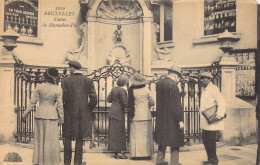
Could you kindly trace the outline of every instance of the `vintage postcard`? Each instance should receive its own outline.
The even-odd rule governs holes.
[[[258,145],[260,69],[260,2],[255,0],[0,0],[0,45],[1,49],[0,62],[0,164],[42,164],[46,165],[67,164],[107,165],[111,164],[148,165],[176,164],[189,165],[211,164],[230,165],[250,165],[259,164]],[[213,119],[208,122],[201,112],[213,106],[217,107],[213,115],[207,113],[207,118]]]

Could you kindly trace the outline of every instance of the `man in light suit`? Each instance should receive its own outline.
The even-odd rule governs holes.
[[[201,100],[200,107],[200,112],[209,108],[215,105],[217,105],[217,115],[216,119],[220,120],[211,124],[208,123],[206,119],[203,115],[201,115],[200,120],[200,122],[202,130],[202,138],[205,149],[208,157],[207,161],[202,162],[202,164],[207,165],[217,165],[218,163],[218,158],[216,154],[216,135],[217,131],[225,129],[224,128],[224,121],[219,119],[221,119],[225,116],[225,102],[223,97],[218,87],[213,84],[212,81],[213,77],[211,73],[207,72],[204,72],[200,74],[200,79],[202,87],[202,92],[200,102]]]
[[[91,137],[92,133],[92,112],[95,107],[97,103],[97,97],[94,85],[92,80],[87,77],[82,75],[80,71],[81,65],[78,61],[70,61],[69,64],[71,74],[70,77],[64,78],[62,82],[63,95],[64,115],[64,123],[62,128],[63,134],[64,139],[65,137],[64,148],[64,165],[71,165],[72,149],[71,142],[74,137],[76,140],[74,163],[76,165],[82,165],[83,145],[83,137]]]

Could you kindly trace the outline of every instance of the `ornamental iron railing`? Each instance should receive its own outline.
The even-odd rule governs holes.
[[[34,114],[38,106],[37,104],[28,116],[24,124],[21,120],[22,116],[28,105],[32,92],[38,84],[44,82],[44,78],[43,74],[47,67],[40,67],[25,65],[19,60],[15,59],[16,61],[14,75],[15,79],[14,88],[14,101],[17,118],[17,125],[16,138],[18,142],[29,143],[34,136]],[[198,74],[203,71],[210,71],[214,76],[214,80],[215,84],[220,84],[220,80],[218,62],[209,67],[189,70],[190,69],[183,69],[183,76],[178,83],[181,95],[181,100],[184,116],[184,128],[185,142],[188,144],[200,142],[201,138],[200,120],[199,109],[201,89],[200,83],[198,78]],[[108,112],[111,104],[107,102],[107,97],[112,88],[116,85],[116,80],[120,75],[124,74],[130,77],[138,71],[129,66],[123,66],[118,60],[112,65],[108,65],[98,69],[89,74],[84,74],[93,80],[97,95],[98,101],[96,108],[93,111],[95,117],[93,133],[95,141],[99,144],[105,144],[107,147],[109,125]],[[153,99],[156,99],[156,82],[164,77],[155,75],[153,76],[144,75],[148,81],[149,88],[151,91]],[[68,68],[64,67],[60,67],[58,68],[60,75],[59,80],[59,86],[61,80],[65,77],[69,76]],[[125,115],[125,122],[127,142],[129,144],[129,122],[128,113],[126,110]],[[155,128],[156,114],[156,105],[151,111],[153,118],[153,128]],[[62,130],[60,125],[60,138],[62,141]],[[90,141],[91,139],[86,138],[85,141]],[[128,88],[130,84],[126,84]]]

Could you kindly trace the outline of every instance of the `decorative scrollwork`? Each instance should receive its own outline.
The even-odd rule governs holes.
[[[129,77],[139,71],[136,71],[133,67],[127,66],[122,65],[119,60],[115,60],[115,61],[113,65],[107,65],[92,72],[91,74],[85,76],[87,76],[91,78],[95,81],[97,81],[102,78],[105,78],[109,76],[112,76],[113,79],[115,79],[119,77],[121,75],[125,74],[129,76]]]
[[[108,65],[113,65],[115,61],[116,60],[117,60],[123,65],[129,66],[131,62],[130,54],[129,50],[126,49],[125,45],[121,44],[118,44],[114,46],[110,51],[108,55],[107,62]]]
[[[107,0],[101,2],[97,10],[97,16],[106,19],[137,19],[144,15],[141,7],[139,3],[135,0],[126,0],[128,1],[122,0]]]
[[[87,22],[83,22],[79,27],[79,29],[81,33],[81,43],[79,48],[75,49],[68,50],[65,55],[66,56],[65,59],[65,63],[68,63],[68,61],[76,60],[77,61],[82,61],[83,55],[84,55],[83,52],[84,48],[85,50],[85,45],[87,45],[87,42],[85,38],[87,37]]]
[[[15,77],[21,79],[23,81],[30,83],[34,83],[36,84],[45,82],[45,79],[43,74],[46,70],[47,68],[34,69],[30,66],[24,65],[19,65],[19,63],[17,63],[15,69]],[[69,75],[66,69],[64,69],[62,73],[61,72],[58,78],[58,82],[60,82],[64,77],[68,77]]]
[[[216,61],[211,64],[210,71],[215,79],[215,77],[220,77],[221,73],[220,67],[219,62],[220,64],[220,60],[219,60],[217,61]]]
[[[213,83],[218,86],[221,87],[221,68],[219,64],[220,62],[220,58],[219,60],[212,63],[210,69],[211,74],[212,72],[213,78]]]

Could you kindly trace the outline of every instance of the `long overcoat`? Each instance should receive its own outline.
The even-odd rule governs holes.
[[[158,144],[173,147],[180,147],[184,145],[184,135],[183,128],[180,128],[179,122],[183,122],[184,118],[183,112],[181,104],[181,100],[180,93],[175,81],[174,81],[170,78],[166,76],[156,84],[156,117],[155,138],[155,142]]]
[[[83,75],[79,73],[75,73],[68,77],[63,79],[62,84],[63,93],[64,115],[64,123],[62,127],[63,137],[74,137],[78,138],[85,137],[91,137],[92,131],[92,127],[91,123],[92,119],[92,112],[97,103],[97,97],[94,85],[92,80]]]

